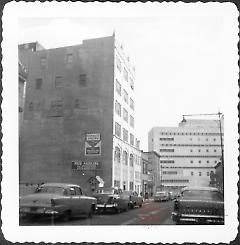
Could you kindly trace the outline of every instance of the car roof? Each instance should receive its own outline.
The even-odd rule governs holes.
[[[67,183],[45,183],[40,186],[47,186],[60,187],[64,187],[62,188],[66,187],[64,188],[69,187],[73,187],[71,186],[76,187],[81,187],[79,185]]]
[[[193,186],[191,187],[185,187],[180,191],[193,190],[200,190],[215,191],[220,191],[218,189],[214,187],[209,187],[197,186]]]

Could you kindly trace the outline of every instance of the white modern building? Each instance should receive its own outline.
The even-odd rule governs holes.
[[[210,172],[215,171],[214,166],[220,161],[222,153],[221,141],[220,124],[218,120],[183,120],[178,127],[155,127],[151,129],[148,135],[148,143],[149,151],[154,151],[158,152],[160,156],[161,173],[161,182],[164,188],[175,189],[179,189],[186,186],[191,186],[195,185],[208,186],[210,179]],[[223,120],[220,122],[223,128]],[[223,136],[223,129],[222,130],[222,138]]]

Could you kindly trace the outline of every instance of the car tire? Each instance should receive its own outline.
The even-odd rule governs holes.
[[[66,210],[65,212],[64,210],[63,217],[63,221],[67,222],[68,221],[71,219],[71,211],[70,210]]]

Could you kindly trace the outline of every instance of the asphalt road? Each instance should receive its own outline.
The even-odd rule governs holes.
[[[108,213],[100,214],[94,214],[92,218],[88,218],[81,216],[76,217],[72,217],[69,221],[65,222],[60,219],[56,219],[54,220],[50,218],[31,218],[33,219],[20,218],[19,225],[28,226],[32,226],[39,225],[37,226],[58,225],[62,226],[65,225],[173,225],[174,223],[171,218],[171,214],[173,207],[173,201],[163,202],[154,202],[150,200],[146,200],[143,205],[141,209],[137,207],[133,209],[128,210],[127,212],[123,212],[119,214]]]

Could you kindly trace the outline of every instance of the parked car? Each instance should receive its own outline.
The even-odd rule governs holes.
[[[125,195],[128,199],[128,204],[129,208],[134,208],[135,206],[142,207],[143,201],[143,197],[139,195],[138,194],[136,191],[122,191],[124,192],[120,195],[124,196]]]
[[[128,200],[126,196],[120,195],[122,194],[122,190],[121,189],[111,188],[104,188],[97,190],[94,196],[97,200],[97,210],[98,212],[111,211],[118,213],[122,211],[127,211],[128,209]]]
[[[154,196],[155,197],[153,197],[155,202],[160,201],[158,202],[163,201],[168,201],[169,199],[169,195],[167,191],[159,191],[161,192],[156,192]]]
[[[172,216],[173,220],[177,223],[184,223],[207,224],[224,224],[224,207],[223,196],[221,192],[217,188],[209,187],[187,187],[182,190],[179,198],[174,201],[174,211],[172,212]]]
[[[36,189],[35,193],[20,197],[20,202],[19,209],[20,215],[31,216],[58,216],[62,217],[67,221],[71,216],[83,214],[91,217],[96,208],[97,202],[96,198],[83,195],[82,189],[79,185],[62,183],[47,183],[40,186]]]

